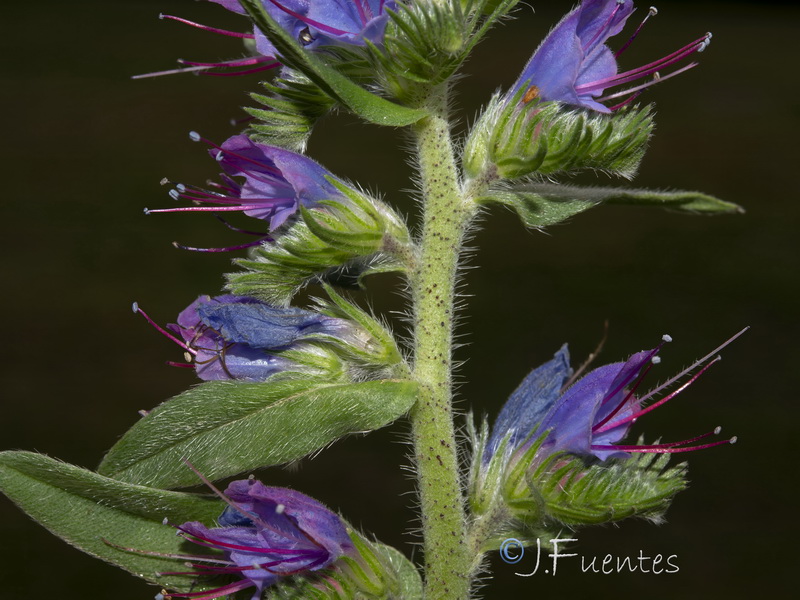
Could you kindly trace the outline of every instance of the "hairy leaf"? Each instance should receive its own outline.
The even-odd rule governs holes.
[[[390,380],[359,383],[326,383],[318,379],[275,378],[262,383],[249,383],[218,381],[207,382],[185,392],[159,406],[130,429],[108,453],[99,468],[100,473],[123,481],[167,488],[187,486],[196,483],[196,476],[184,466],[182,459],[189,459],[207,478],[218,479],[264,466],[281,464],[304,457],[351,433],[370,431],[387,425],[407,412],[416,400],[416,385],[410,381]]]
[[[178,575],[157,575],[163,571],[185,571],[183,561],[138,553],[123,548],[166,554],[197,554],[197,547],[186,548],[183,539],[177,536],[175,529],[162,523],[165,518],[174,524],[196,519],[212,524],[225,507],[222,501],[210,496],[167,491],[129,484],[35,453],[16,451],[0,452],[0,489],[26,513],[57,536],[86,553],[118,566],[146,580],[180,591],[205,589],[194,577]],[[197,482],[196,476],[183,464],[183,469]]]
[[[543,183],[531,183],[507,189],[491,192],[479,199],[481,203],[495,202],[504,204],[514,209],[527,227],[537,228],[544,227],[558,223],[602,203],[612,204],[654,206],[684,212],[703,214],[719,214],[743,212],[742,207],[699,192],[689,191],[665,191],[608,187],[584,187]]]

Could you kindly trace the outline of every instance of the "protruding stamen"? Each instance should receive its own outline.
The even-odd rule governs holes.
[[[690,64],[667,75],[662,77],[656,72],[653,80],[635,87],[631,88],[597,99],[598,102],[602,102],[607,100],[612,99],[643,90],[657,83],[662,82],[698,66],[698,63],[690,63]]]
[[[223,61],[212,63],[200,63],[179,59],[178,62],[187,66],[178,68],[142,74],[135,75],[130,78],[134,79],[142,79],[189,72],[190,73],[206,75],[227,76],[243,75],[262,71],[274,68],[281,64],[270,57],[262,56],[257,56],[244,59],[237,59],[229,61]],[[260,65],[254,68],[227,72],[218,72],[212,70],[214,69],[225,69],[253,65]]]
[[[746,332],[749,328],[749,326],[743,329],[719,346],[705,356],[698,360],[675,376],[671,378],[651,391],[639,400],[643,402],[665,389],[716,355],[722,350]]]
[[[195,467],[185,456],[182,460],[210,490],[227,504],[241,515],[266,528],[272,530],[270,526],[256,515],[249,513],[240,507],[223,493]]]
[[[697,51],[698,52],[702,52],[709,46],[711,42],[712,36],[711,32],[707,32],[705,40],[700,44],[700,46]]]
[[[623,101],[617,104],[609,107],[610,112],[614,112],[627,105],[634,101],[643,92],[639,91],[634,93],[629,97]]]
[[[335,35],[349,34],[356,34],[359,32],[350,32],[338,29],[312,19],[293,11],[276,0],[268,0],[277,7],[293,17],[324,32]]]
[[[198,142],[202,140],[202,139],[199,133],[195,131],[190,131],[189,133],[189,137],[191,141]]]
[[[627,452],[646,453],[677,453],[686,452],[704,449],[726,444],[734,444],[738,439],[736,435],[729,439],[705,444],[686,446],[686,445],[713,435],[721,429],[717,427],[714,431],[697,437],[677,442],[648,445],[592,445],[591,448],[597,450],[615,450]]]
[[[173,247],[183,250],[198,252],[215,253],[235,251],[249,248],[259,246],[265,241],[269,240],[271,238],[265,237],[263,239],[228,247],[214,247],[206,248],[194,247],[183,245],[177,242],[172,242]]]
[[[266,241],[275,241],[269,237],[267,233],[263,232],[259,232],[243,229],[233,225],[229,222],[218,215],[215,215],[216,219],[228,228],[233,231],[239,233],[261,237],[266,239]]]
[[[642,409],[627,417],[609,424],[598,424],[592,431],[596,433],[600,433],[634,421],[643,415],[652,411],[672,399],[691,385],[715,363],[722,359],[718,357],[707,364],[690,379],[675,390],[660,400]],[[653,396],[652,391],[640,399],[640,403]]]
[[[588,93],[594,91],[601,90],[637,80],[652,74],[662,68],[667,67],[693,54],[707,38],[707,35],[690,43],[676,51],[653,62],[631,70],[581,85],[575,87],[576,91],[580,93]],[[627,90],[628,93],[633,90]]]
[[[658,14],[658,10],[654,7],[650,7],[649,11],[632,35],[625,44],[617,50],[614,54],[615,58],[620,56],[631,44],[637,36],[638,36],[644,25],[650,18]]]
[[[673,341],[673,339],[670,335],[666,334],[665,333],[662,337],[662,340],[667,343],[669,343]]]
[[[171,69],[135,75],[131,76],[131,79],[137,80],[141,79],[158,77],[163,76],[190,72],[195,73],[209,69],[209,67],[181,67],[179,68]]]
[[[173,20],[202,30],[228,36],[241,38],[254,39],[254,34],[243,33],[207,26],[179,17],[171,15],[168,15],[161,13],[159,19]]]
[[[193,355],[195,355],[196,351],[188,346],[187,344],[159,325],[148,316],[138,305],[135,301],[132,306],[133,312],[136,314],[141,314],[149,324],[165,336]]]
[[[624,0],[616,0],[616,5],[609,16],[605,23],[600,27],[591,40],[586,46],[587,48],[591,48],[594,44],[608,28],[610,28],[612,22],[614,18],[619,11],[624,5]]]

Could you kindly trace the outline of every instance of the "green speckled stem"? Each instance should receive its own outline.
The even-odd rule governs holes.
[[[423,103],[431,115],[414,126],[424,203],[424,221],[416,268],[411,277],[414,306],[415,346],[414,378],[421,384],[419,400],[411,415],[418,477],[424,539],[426,600],[461,600],[469,597],[471,557],[466,538],[465,505],[461,489],[452,410],[452,344],[455,277],[464,234],[473,213],[472,204],[464,201],[461,193],[447,113],[447,90],[443,87],[433,90]]]

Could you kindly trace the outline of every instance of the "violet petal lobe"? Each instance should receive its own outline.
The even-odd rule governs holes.
[[[510,92],[512,96],[524,85],[534,85],[538,88],[540,97],[546,101],[558,101],[607,113],[611,110],[593,99],[602,94],[602,89],[580,94],[575,87],[589,81],[595,81],[614,76],[617,72],[617,65],[613,54],[605,44],[606,40],[620,32],[633,10],[632,0],[621,2],[614,0],[585,0],[565,16],[551,31],[533,55]]]
[[[398,3],[394,0],[260,0],[264,10],[287,32],[306,48],[313,49],[339,45],[364,45],[366,40],[379,45],[382,41],[388,18],[387,8],[396,9]],[[257,52],[266,56],[274,56],[277,50],[260,30],[256,29],[255,34]],[[246,13],[236,0],[211,0],[234,12]]]
[[[208,527],[198,522],[188,522],[178,527],[180,535],[197,544],[222,551],[222,555],[210,555],[209,560],[214,566],[203,566],[204,559],[196,556],[190,565],[197,569],[196,575],[212,573],[235,575],[239,581],[205,592],[207,598],[215,598],[250,587],[255,587],[254,600],[262,597],[265,588],[277,582],[283,577],[326,568],[345,554],[356,551],[345,525],[337,515],[315,500],[301,493],[289,489],[266,486],[254,479],[233,481],[222,496],[230,503],[218,520],[218,527]],[[175,594],[175,598],[195,596],[191,594]]]
[[[278,228],[297,210],[300,203],[308,208],[323,200],[337,200],[345,198],[327,179],[332,174],[310,158],[278,147],[253,142],[248,136],[242,134],[230,138],[217,149],[210,150],[211,155],[220,163],[227,176],[234,177],[240,176],[246,178],[239,191],[241,205],[249,207],[243,211],[249,216],[270,221],[270,231]]]
[[[564,344],[554,356],[554,358],[531,371],[511,395],[502,408],[492,428],[492,432],[484,452],[483,460],[488,461],[509,431],[513,432],[509,441],[511,449],[516,447],[532,432],[559,397],[561,389],[572,373],[570,366],[568,346]]]
[[[622,368],[623,363],[615,363],[594,369],[571,386],[554,405],[543,420],[541,425],[542,431],[551,430],[542,448],[549,454],[561,451],[584,455],[593,454],[591,449],[592,439],[592,428],[598,411],[601,407],[612,384]]]
[[[320,314],[296,308],[283,308],[271,306],[265,303],[239,302],[226,302],[205,303],[198,308],[198,313],[203,323],[219,332],[226,341],[240,343],[256,349],[275,350],[284,348],[306,335],[326,331],[326,324],[334,319]]]

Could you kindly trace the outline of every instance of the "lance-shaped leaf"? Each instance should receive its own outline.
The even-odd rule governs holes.
[[[577,214],[603,203],[610,204],[651,206],[678,211],[699,214],[720,214],[745,212],[740,206],[699,192],[689,191],[665,191],[608,187],[584,187],[543,183],[530,183],[509,189],[490,192],[477,200],[482,203],[501,203],[513,208],[527,227],[540,228],[559,223]]]
[[[108,453],[98,469],[101,474],[128,482],[167,488],[187,486],[196,483],[196,476],[185,468],[182,459],[189,459],[208,479],[218,479],[264,466],[276,465],[296,460],[316,451],[349,434],[374,430],[389,424],[407,412],[416,400],[416,384],[403,380],[387,380],[359,383],[326,383],[318,379],[282,379],[253,384],[212,381],[193,388],[160,405],[130,429]]]
[[[257,26],[269,39],[278,51],[282,63],[301,72],[326,93],[363,119],[375,124],[393,126],[406,126],[414,123],[426,115],[425,111],[402,106],[374,94],[361,87],[318,56],[304,50],[301,45],[282,29],[257,0],[239,0],[242,7],[246,10]]]
[[[225,506],[219,499],[208,496],[167,491],[129,484],[32,452],[8,451],[0,453],[0,489],[27,514],[57,536],[86,553],[118,566],[146,580],[180,591],[207,589],[202,583],[198,585],[194,577],[178,575],[156,575],[163,571],[185,571],[183,561],[127,551],[122,548],[167,554],[186,554],[185,542],[175,534],[175,530],[162,522],[165,518],[174,524],[196,519],[213,522]],[[184,464],[186,471],[196,478]]]

